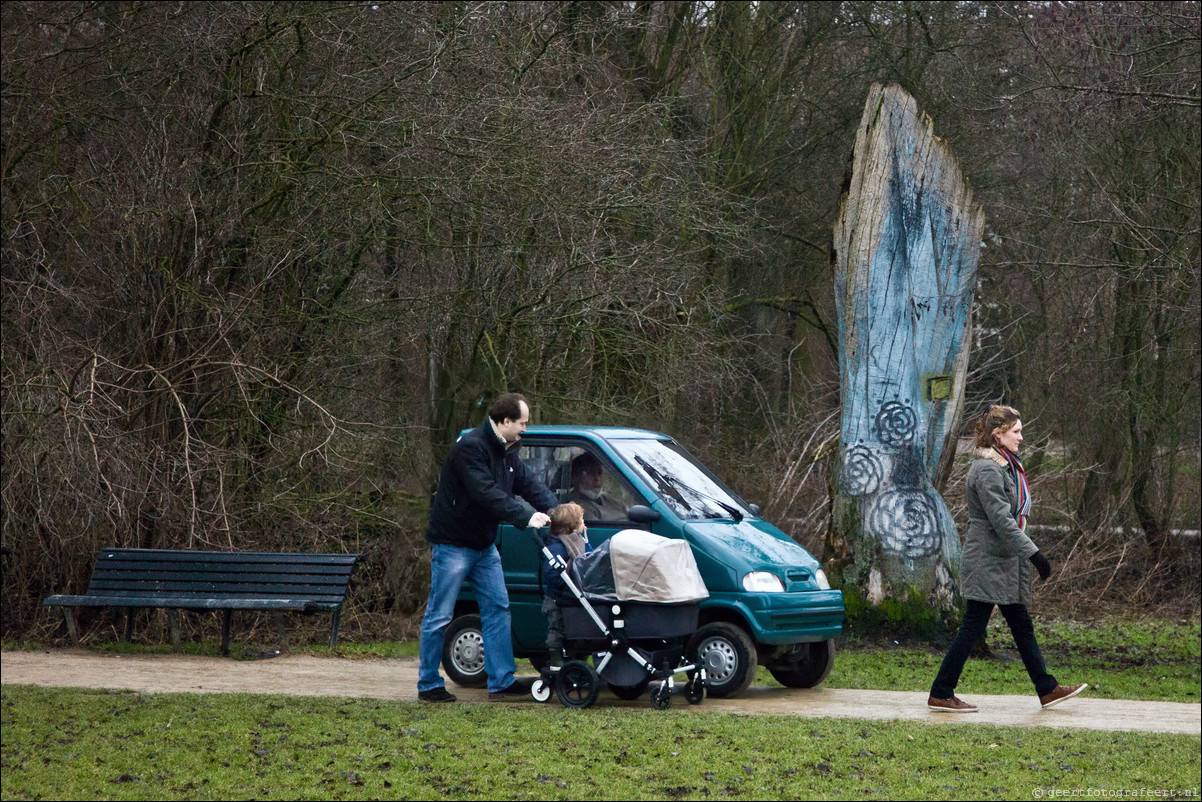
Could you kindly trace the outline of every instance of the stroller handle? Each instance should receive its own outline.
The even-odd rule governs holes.
[[[548,544],[547,540],[543,533],[544,529],[549,536],[550,531],[549,527],[532,528],[528,527],[526,531],[528,531],[538,547],[546,547]]]

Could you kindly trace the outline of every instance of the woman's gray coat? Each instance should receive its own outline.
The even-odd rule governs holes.
[[[1031,589],[1034,569],[1028,558],[1040,550],[1019,526],[1017,520],[1018,492],[1007,468],[997,462],[990,452],[979,449],[967,475],[967,500],[969,523],[962,555],[960,578],[960,593],[966,599],[999,604],[1030,604],[1032,595]]]

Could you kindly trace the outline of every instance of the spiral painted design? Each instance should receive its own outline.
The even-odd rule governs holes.
[[[917,427],[917,415],[910,405],[897,401],[891,401],[882,405],[878,411],[873,426],[874,432],[881,443],[890,448],[902,448],[913,441]]]
[[[883,493],[874,502],[868,516],[868,530],[880,541],[885,552],[911,558],[926,556],[937,551],[941,543],[938,511],[934,502],[926,492],[911,490],[896,490]]]
[[[867,447],[861,444],[853,446],[847,450],[840,475],[839,486],[844,494],[851,496],[871,495],[876,492],[880,484],[883,471],[880,459]]]

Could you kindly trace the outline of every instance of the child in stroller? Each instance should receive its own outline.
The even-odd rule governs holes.
[[[548,665],[553,673],[564,666],[564,641],[563,618],[559,604],[569,604],[576,600],[560,576],[560,565],[569,566],[573,558],[592,550],[583,518],[584,512],[580,505],[570,502],[554,507],[549,511],[551,535],[545,547],[556,560],[543,562],[540,569],[544,594],[542,611],[547,620],[548,630],[546,645],[548,652]]]
[[[669,706],[677,673],[687,674],[684,695],[691,704],[701,703],[705,695],[705,672],[692,655],[685,655],[685,644],[697,628],[700,601],[708,596],[687,541],[666,539],[640,530],[622,530],[593,550],[576,555],[570,563],[555,554],[535,529],[545,563],[569,594],[570,601],[556,604],[562,618],[564,651],[569,658],[558,671],[545,669],[530,690],[537,701],[548,701],[553,690],[565,707],[586,708],[596,700],[603,678],[615,694],[624,699],[638,698],[655,679],[660,682],[650,693],[651,704],[659,710]]]

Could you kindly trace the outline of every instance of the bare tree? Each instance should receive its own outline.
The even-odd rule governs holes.
[[[1199,170],[1199,10],[1197,4],[1087,4],[1006,13],[1006,22],[1025,41],[1006,67],[1006,95],[999,98],[1007,129],[1021,134],[1019,180],[1012,183],[1004,218],[1012,228],[999,255],[997,281],[1001,316],[1014,316],[1020,304],[1032,310],[1018,329],[1015,393],[1046,417],[1086,470],[1073,508],[1077,522],[1088,530],[1131,521],[1159,548],[1177,523],[1180,468],[1197,461],[1199,396]]]

